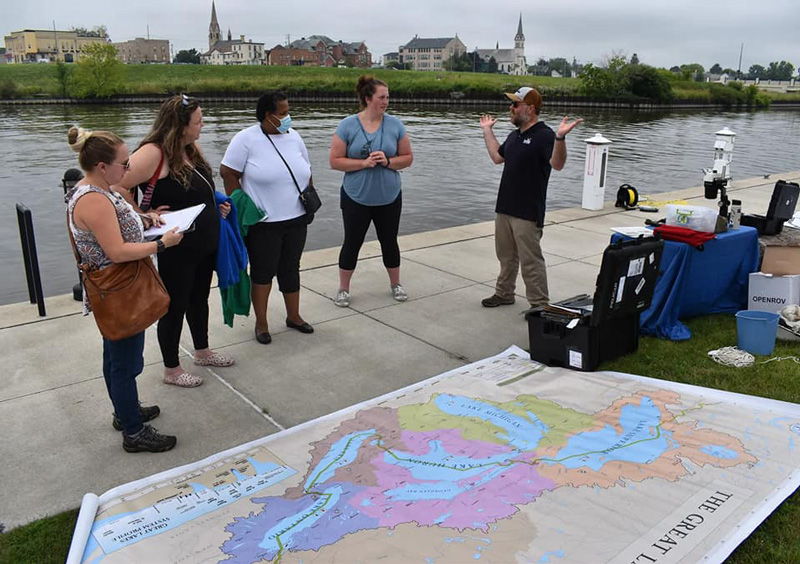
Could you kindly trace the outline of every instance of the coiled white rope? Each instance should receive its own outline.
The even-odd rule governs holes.
[[[753,355],[734,346],[735,347],[724,347],[720,349],[709,351],[708,354],[711,359],[720,364],[740,368],[751,366],[755,363],[755,359]]]
[[[732,347],[724,347],[720,349],[714,350],[708,352],[709,357],[716,362],[723,365],[739,368],[749,367],[755,364],[755,357],[746,351],[742,350],[734,346]],[[778,362],[786,360],[791,360],[800,365],[800,358],[793,356],[785,357],[774,357],[763,361],[759,361],[759,364],[764,364],[775,361]]]

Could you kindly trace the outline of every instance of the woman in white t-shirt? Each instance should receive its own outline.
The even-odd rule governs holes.
[[[223,158],[220,172],[228,195],[241,188],[263,214],[262,220],[249,228],[245,241],[250,261],[250,273],[252,284],[251,297],[256,319],[255,334],[258,343],[267,344],[271,342],[267,317],[268,302],[273,278],[277,277],[287,311],[286,326],[304,333],[313,333],[313,327],[304,321],[299,312],[299,267],[310,219],[307,215],[300,199],[298,190],[304,190],[311,182],[311,168],[307,149],[300,135],[292,128],[287,96],[281,92],[268,92],[261,96],[257,104],[256,117],[259,123],[236,134],[230,143]]]

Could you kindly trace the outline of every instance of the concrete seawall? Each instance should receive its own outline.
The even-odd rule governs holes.
[[[725,108],[722,104],[681,101],[665,104],[650,102],[633,102],[629,100],[596,100],[573,97],[545,97],[545,103],[551,107],[561,107],[619,109],[654,110],[661,111],[683,109],[716,109]],[[32,98],[0,100],[0,106],[51,105],[113,105],[161,103],[169,94],[161,95],[140,95],[122,96],[106,99],[48,98]],[[507,106],[507,102],[500,97],[491,99],[478,99],[438,97],[392,97],[392,103],[400,105],[461,106]],[[240,103],[257,101],[259,95],[250,93],[235,94],[197,93],[197,97],[204,103]],[[355,104],[355,99],[350,96],[321,96],[292,94],[292,102],[334,104]],[[783,101],[777,100],[772,102],[771,109],[800,109],[800,101]]]

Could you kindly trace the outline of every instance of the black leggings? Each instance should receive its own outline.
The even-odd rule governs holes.
[[[245,241],[250,261],[250,275],[253,283],[263,285],[272,284],[273,277],[277,276],[280,292],[285,293],[293,293],[300,290],[300,279],[299,274],[300,262],[306,241],[308,220],[306,215],[297,218],[278,222],[260,222],[250,227]]]
[[[195,350],[208,349],[208,327],[209,309],[208,302],[213,271],[216,257],[215,253],[201,254],[176,248],[171,252],[170,248],[158,257],[158,270],[170,297],[170,304],[167,314],[159,320],[157,328],[158,339],[165,368],[176,368],[179,364],[179,344],[182,330],[184,315],[189,326]]]
[[[396,268],[400,266],[400,251],[397,239],[402,208],[402,193],[390,204],[378,206],[368,206],[360,204],[351,199],[342,188],[341,193],[341,206],[345,233],[344,242],[339,255],[339,268],[343,270],[355,270],[359,252],[363,244],[370,222],[374,223],[377,236],[381,247],[383,263],[386,268]]]

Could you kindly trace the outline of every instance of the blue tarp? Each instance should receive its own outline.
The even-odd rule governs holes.
[[[692,332],[678,320],[704,314],[721,313],[734,313],[747,307],[749,274],[758,270],[758,237],[756,229],[744,226],[739,229],[719,234],[713,239],[705,243],[702,252],[685,243],[666,241],[661,261],[661,275],[658,279],[651,306],[640,315],[640,333],[672,340],[688,340]],[[621,234],[613,234],[612,243],[624,238]]]

